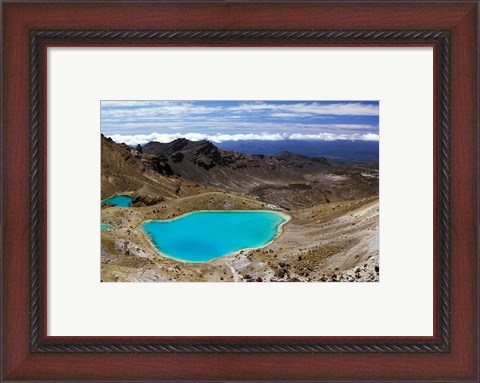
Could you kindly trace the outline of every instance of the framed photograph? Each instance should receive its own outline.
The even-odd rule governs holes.
[[[478,2],[280,2],[111,2],[3,2],[2,178],[2,379],[6,381],[313,381],[420,381],[478,381]]]
[[[379,281],[379,206],[378,197],[379,101],[199,101],[195,100],[169,101],[101,101],[101,280],[117,282],[165,281],[180,282],[319,282],[336,281],[355,282]],[[240,49],[243,58],[249,50]],[[211,48],[212,54],[223,51]]]

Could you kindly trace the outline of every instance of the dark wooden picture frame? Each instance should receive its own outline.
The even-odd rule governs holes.
[[[477,268],[478,178],[477,1],[449,3],[418,2],[414,4],[401,2],[377,3],[150,3],[89,3],[8,3],[3,3],[2,178],[2,380],[383,380],[455,380],[474,381],[478,380],[478,272]],[[432,46],[434,50],[434,175],[434,337],[50,337],[46,335],[46,193],[47,161],[46,130],[46,47],[71,45],[94,46],[299,46]]]

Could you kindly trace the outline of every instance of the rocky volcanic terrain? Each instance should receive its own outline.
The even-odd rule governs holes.
[[[321,157],[307,157],[287,152],[270,155],[244,154],[220,149],[208,141],[195,142],[179,139],[169,143],[149,143],[142,147],[133,148],[102,136],[102,199],[118,194],[130,195],[135,199],[130,209],[102,204],[102,223],[113,225],[113,230],[102,230],[101,269],[101,281],[379,281],[378,245],[378,164],[334,164]],[[162,256],[153,246],[139,225],[148,219],[169,219],[195,210],[252,210],[267,209],[285,212],[293,218],[285,225],[279,238],[262,249],[242,251],[204,263],[186,263]]]

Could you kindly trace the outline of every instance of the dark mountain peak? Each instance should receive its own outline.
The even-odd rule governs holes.
[[[148,143],[143,146],[143,152],[151,154],[173,154],[180,151],[185,152],[195,152],[201,150],[212,150],[216,148],[211,142],[206,140],[196,141],[191,141],[185,138],[179,138],[167,143],[162,143],[153,141]]]
[[[216,149],[216,146],[208,140],[192,141],[182,138],[171,142],[169,146],[169,151],[178,150],[185,150],[194,151],[209,150]]]
[[[170,142],[170,144],[176,145],[174,144],[188,143],[193,142],[183,137],[180,138],[178,138]]]
[[[215,151],[219,151],[219,149],[211,142],[206,140],[202,140],[202,141],[193,142],[191,146],[196,152],[205,153],[209,153]]]
[[[156,154],[163,153],[165,149],[168,144],[153,141],[146,144],[142,147],[143,152],[149,154]]]
[[[171,151],[169,152],[181,150],[186,147],[190,145],[191,145],[192,141],[188,141],[190,140],[183,138],[179,138],[175,140],[165,144],[166,150],[167,151]]]
[[[180,138],[168,143],[150,142],[143,146],[143,152],[149,154],[170,158],[173,163],[180,163],[182,162],[195,164],[207,170],[218,165],[222,164],[222,156],[221,152],[214,144],[207,140],[193,141],[184,138]]]
[[[157,162],[153,158],[149,159],[154,168],[164,168],[166,164],[170,164],[175,174],[183,175],[198,179],[203,177],[202,172],[218,168],[222,171],[256,169],[267,169],[271,171],[284,172],[282,171],[292,172],[296,169],[316,169],[320,170],[331,165],[324,157],[310,157],[285,150],[268,156],[256,154],[249,154],[220,149],[213,143],[207,140],[191,141],[185,138],[180,138],[168,143],[150,142],[142,147],[143,153],[152,157],[156,157],[161,166],[156,166]]]
[[[209,141],[204,140],[202,141],[193,142],[189,147],[189,151],[188,153],[192,162],[201,167],[207,170],[219,165],[223,165],[223,156],[221,152],[214,144]]]

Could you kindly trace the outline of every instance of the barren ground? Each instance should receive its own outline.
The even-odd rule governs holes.
[[[107,206],[102,207],[102,222],[111,224],[115,229],[102,231],[102,281],[288,281],[377,281],[379,277],[378,248],[378,197],[373,197],[360,200],[321,204],[310,208],[287,211],[251,198],[220,192],[210,192],[197,195],[163,201],[155,205],[146,207],[126,208]],[[161,255],[150,242],[140,226],[143,221],[153,219],[169,219],[195,210],[252,210],[268,208],[283,211],[291,216],[292,220],[284,226],[282,234],[271,244],[261,249],[242,251],[204,263],[191,263],[178,261]]]

